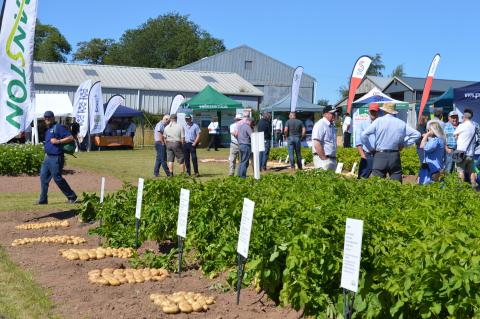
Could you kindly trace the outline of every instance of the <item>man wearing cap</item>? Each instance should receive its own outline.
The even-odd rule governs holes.
[[[295,162],[294,151],[297,158],[297,165],[298,169],[302,169],[301,143],[301,140],[305,137],[306,129],[302,121],[296,119],[296,113],[291,111],[289,115],[289,119],[285,124],[284,134],[287,138],[288,144],[288,148],[290,164],[290,168],[293,169],[295,168]]]
[[[166,143],[167,156],[168,168],[173,176],[173,169],[174,163],[175,157],[183,173],[185,171],[183,146],[185,139],[185,134],[184,129],[181,125],[177,123],[177,115],[173,113],[170,117],[170,123],[165,127],[164,132]]]
[[[236,135],[238,134],[237,129],[237,124],[241,119],[242,121],[242,115],[240,114],[236,114],[234,123],[231,124],[229,128],[230,132],[230,136],[231,140],[230,144],[229,165],[229,176],[234,176],[236,164],[236,160],[238,156],[239,158],[240,153],[238,141]]]
[[[154,176],[158,178],[160,166],[164,169],[166,175],[170,177],[170,171],[167,165],[166,152],[166,146],[164,134],[165,127],[169,124],[170,119],[170,115],[164,115],[162,120],[157,123],[154,129],[154,135],[156,154],[156,159],[154,167]]]
[[[402,170],[400,158],[400,152],[403,147],[416,142],[420,137],[420,133],[407,125],[405,122],[395,117],[398,113],[395,109],[395,103],[385,103],[380,109],[384,111],[385,115],[375,120],[365,129],[361,135],[361,140],[363,145],[368,145],[372,134],[375,141],[374,149],[370,149],[370,152],[374,152],[374,157],[372,171],[372,175],[385,178],[388,173],[390,179],[402,182]]]
[[[372,122],[376,120],[378,116],[379,106],[377,103],[371,103],[369,107],[368,114],[368,119],[359,122],[355,129],[355,145],[361,158],[359,168],[358,174],[358,178],[368,178],[371,174],[373,166],[373,162],[374,158],[372,153],[370,150],[374,148],[373,145],[375,145],[375,136],[371,135],[368,137],[367,144],[362,143],[361,138],[362,133]]]
[[[186,114],[185,119],[186,123],[184,126],[185,136],[184,153],[186,169],[188,175],[191,176],[190,158],[191,158],[194,170],[195,177],[199,176],[198,164],[197,159],[196,148],[199,143],[200,139],[200,132],[201,132],[200,128],[197,124],[192,122],[192,117],[190,114]]]
[[[336,110],[331,106],[326,106],[323,110],[323,116],[314,126],[312,132],[312,149],[314,166],[323,170],[336,170],[336,153],[337,145],[335,121],[335,114]]]
[[[453,152],[456,150],[457,144],[454,134],[455,129],[457,128],[459,123],[458,116],[458,111],[451,111],[448,115],[448,121],[445,125],[444,132],[446,137],[445,156],[445,172],[448,174],[453,173],[455,166],[455,164],[452,159]]]
[[[47,126],[47,129],[45,133],[45,143],[44,145],[45,157],[41,167],[40,175],[41,187],[41,192],[39,200],[37,202],[38,205],[48,204],[48,188],[52,177],[59,188],[67,198],[69,203],[75,203],[77,199],[77,195],[75,193],[70,187],[66,180],[62,176],[62,172],[64,164],[64,153],[61,145],[68,143],[74,140],[70,132],[62,125],[55,122],[54,114],[51,110],[44,113],[44,119]]]
[[[260,152],[259,156],[260,166],[260,170],[263,171],[267,169],[267,163],[269,155],[271,139],[272,135],[271,134],[272,130],[271,121],[271,117],[270,113],[266,112],[265,111],[262,115],[262,119],[259,120],[257,131],[259,132],[263,132],[264,134],[264,145],[265,151]]]

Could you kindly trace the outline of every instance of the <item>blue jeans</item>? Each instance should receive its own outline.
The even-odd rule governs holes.
[[[366,157],[366,159],[361,158],[359,168],[358,174],[358,178],[369,178],[372,172],[373,166],[373,162],[374,158],[372,154],[370,153],[365,153]]]
[[[288,137],[288,147],[290,166],[291,168],[295,168],[294,153],[295,152],[297,160],[297,165],[299,169],[302,169],[302,165],[301,146],[301,142],[300,137],[296,137],[292,136],[294,137]]]
[[[265,143],[265,151],[259,153],[260,166],[260,170],[266,170],[267,162],[268,161],[270,148],[271,142],[270,140],[265,140],[264,145]]]
[[[165,144],[155,143],[156,155],[156,159],[154,169],[154,176],[158,176],[160,167],[161,165],[166,175],[169,176],[171,175],[166,160],[166,148]]]
[[[40,203],[48,203],[48,192],[49,184],[52,178],[53,178],[58,187],[69,200],[75,200],[77,197],[73,190],[70,187],[66,180],[61,175],[64,164],[64,155],[46,155],[41,167],[40,175],[41,187],[41,192],[39,200]]]
[[[239,149],[240,147],[240,163],[238,169],[238,176],[242,178],[246,178],[247,170],[249,165],[249,161],[251,152],[251,145],[249,144],[240,144]]]
[[[453,161],[452,156],[453,156],[453,152],[451,153],[445,153],[445,171],[448,175],[449,174],[454,172],[455,164]]]

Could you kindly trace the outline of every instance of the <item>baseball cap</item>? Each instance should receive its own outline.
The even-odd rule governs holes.
[[[371,103],[369,107],[369,111],[379,111],[379,104],[377,103]]]
[[[46,111],[44,114],[44,118],[52,118],[54,117],[54,113],[51,111]]]
[[[335,113],[336,111],[336,109],[331,106],[326,106],[325,108],[324,106],[323,113],[323,114],[328,113]]]
[[[243,115],[242,117],[242,114],[236,114],[235,119],[242,119]]]
[[[453,111],[449,112],[448,116],[458,116],[458,112],[456,111]]]
[[[185,117],[185,119],[191,119],[192,118],[191,114],[186,114]]]

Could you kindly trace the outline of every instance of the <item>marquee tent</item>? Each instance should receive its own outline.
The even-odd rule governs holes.
[[[144,117],[143,112],[121,105],[120,104],[113,114],[112,117],[119,117],[123,118],[134,117]],[[107,103],[104,104],[104,109],[106,109]]]
[[[404,109],[408,109],[408,103],[403,101],[396,100],[386,95],[382,92],[376,87],[373,87],[370,91],[360,98],[353,102],[353,108],[368,107],[370,103],[380,103],[378,104],[387,103],[395,103],[397,110]]]
[[[215,111],[232,109],[235,110],[243,107],[241,103],[234,100],[220,93],[210,86],[208,84],[202,91],[198,93],[188,100],[182,103],[181,107],[192,110],[196,110]]]
[[[480,123],[480,82],[478,82],[467,86],[454,89],[454,95],[453,102],[456,109],[460,114],[461,117],[465,108],[469,108],[474,112],[473,120],[478,123]]]
[[[290,109],[291,94],[289,94],[284,97],[275,103],[265,107],[262,111],[271,112],[290,112],[291,107]],[[296,110],[298,112],[321,112],[325,106],[314,104],[306,100],[299,96],[298,98]]]
[[[43,118],[44,113],[49,110],[53,112],[56,116],[60,117],[67,116],[71,116],[73,111],[73,107],[68,94],[35,94],[35,118]]]

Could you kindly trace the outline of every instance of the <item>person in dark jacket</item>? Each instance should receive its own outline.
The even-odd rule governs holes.
[[[264,152],[260,152],[260,170],[266,170],[267,168],[267,163],[270,149],[272,133],[271,116],[269,112],[264,112],[262,116],[262,119],[259,120],[258,127],[258,132],[264,132],[264,140],[265,150]]]

